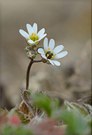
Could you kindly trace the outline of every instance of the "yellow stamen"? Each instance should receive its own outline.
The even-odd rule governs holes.
[[[30,37],[31,40],[36,41],[39,39],[38,35],[34,33],[32,33]]]

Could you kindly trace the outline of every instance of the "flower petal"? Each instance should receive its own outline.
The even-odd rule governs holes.
[[[48,38],[45,38],[44,41],[44,50],[47,50],[48,48]]]
[[[33,28],[30,24],[26,24],[27,30],[30,35],[34,32]]]
[[[47,57],[43,54],[41,54],[42,57],[47,60]]]
[[[46,55],[45,54],[43,48],[39,48],[38,51],[38,53]]]
[[[38,37],[39,35],[40,37],[44,34],[45,30],[43,27],[38,33]]]
[[[49,47],[52,51],[54,49],[55,43],[54,39],[50,39],[49,43]]]
[[[55,47],[54,52],[56,54],[63,50],[64,48],[64,46],[62,45],[58,45],[60,46]]]
[[[67,51],[64,51],[58,54],[56,54],[55,58],[57,59],[65,57],[68,53]]]
[[[34,44],[36,43],[31,40],[28,40],[28,43],[33,44]]]
[[[45,34],[41,36],[39,40],[39,41],[45,37],[46,37],[47,34]]]
[[[54,60],[51,61],[55,64],[53,65],[59,66],[62,64],[58,61]]]
[[[33,26],[34,32],[37,33],[37,23],[34,23]]]
[[[53,61],[49,59],[47,60],[53,65],[54,65]]]
[[[19,32],[24,38],[28,39],[29,38],[29,34],[23,30],[21,29],[20,28]]]

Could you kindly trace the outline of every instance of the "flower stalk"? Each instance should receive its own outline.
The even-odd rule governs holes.
[[[29,88],[29,80],[30,70],[32,66],[33,62],[33,59],[31,59],[27,69],[26,78],[26,90],[30,89]]]
[[[31,68],[33,64],[33,63],[37,63],[42,62],[42,58],[41,60],[33,60],[31,57],[31,59],[28,66],[26,74],[26,90],[30,89],[29,88],[29,85],[30,73]]]

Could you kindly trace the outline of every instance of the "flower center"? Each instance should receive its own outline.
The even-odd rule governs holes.
[[[39,39],[38,35],[34,33],[32,33],[30,37],[31,40],[35,41]]]
[[[52,57],[54,56],[53,53],[51,51],[47,51],[49,52],[45,52],[47,53],[45,54],[48,59],[54,58]]]

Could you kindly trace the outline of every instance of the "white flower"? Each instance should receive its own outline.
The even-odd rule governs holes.
[[[38,32],[38,27],[36,23],[34,23],[32,27],[30,24],[26,24],[26,26],[28,33],[21,29],[19,29],[19,33],[26,39],[29,44],[30,45],[34,45],[38,44],[40,40],[44,38],[47,34],[46,35],[45,30],[43,27],[38,33],[37,30]]]
[[[61,45],[55,47],[55,43],[54,39],[50,39],[49,43],[47,38],[45,38],[44,41],[44,48],[45,49],[41,48],[38,49],[38,53],[40,53],[42,58],[43,58],[53,65],[60,66],[60,62],[56,60],[64,57],[69,53],[66,51],[61,51],[65,48],[63,47],[65,46]]]

